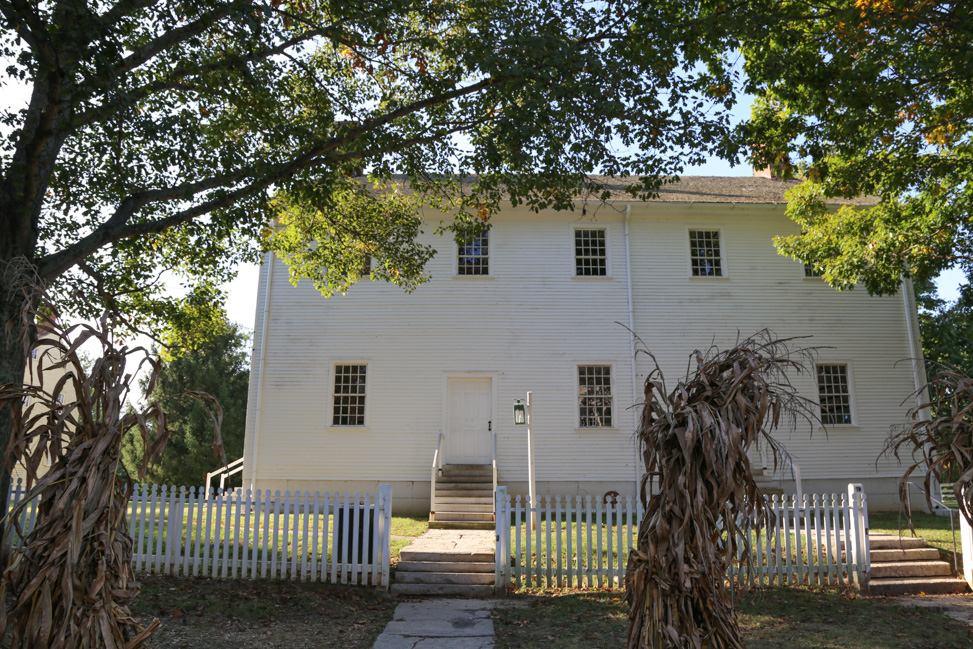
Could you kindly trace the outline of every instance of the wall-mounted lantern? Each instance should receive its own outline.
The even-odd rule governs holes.
[[[524,401],[519,399],[514,401],[513,408],[514,425],[523,425],[527,423],[526,406]]]

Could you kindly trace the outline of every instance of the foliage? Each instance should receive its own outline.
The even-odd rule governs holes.
[[[921,332],[923,353],[929,371],[928,378],[933,380],[936,367],[954,367],[969,375],[973,375],[973,286],[968,282],[961,286],[958,299],[950,304],[940,298],[932,281],[916,282],[917,303],[920,309],[918,314]]]
[[[147,481],[157,484],[192,486],[203,485],[204,474],[223,466],[223,460],[213,449],[212,423],[206,407],[195,400],[179,398],[185,393],[193,390],[207,393],[220,404],[223,414],[221,433],[223,448],[229,462],[242,457],[249,381],[249,364],[246,347],[247,337],[236,325],[223,321],[224,330],[210,340],[196,343],[175,358],[161,359],[158,373],[150,393],[148,376],[141,380],[141,387],[147,399],[153,402],[166,403],[168,438],[166,452],[146,470]],[[144,461],[144,445],[141,435],[128,435],[122,441],[122,462],[130,476],[137,475]]]
[[[140,591],[132,573],[132,542],[127,533],[126,513],[132,484],[117,475],[122,437],[130,431],[139,431],[148,449],[144,462],[159,456],[167,441],[166,417],[156,402],[139,412],[123,413],[123,404],[130,388],[125,362],[145,350],[116,347],[103,320],[99,328],[81,325],[62,332],[48,317],[45,327],[52,333],[27,346],[38,351],[37,372],[32,385],[10,384],[0,385],[0,403],[10,404],[14,411],[14,434],[8,456],[22,459],[27,475],[27,495],[9,514],[2,541],[6,549],[0,592],[0,637],[9,631],[11,648],[103,647],[143,647],[158,625],[157,620],[142,629],[131,616],[128,606]],[[87,372],[75,352],[85,342],[101,347],[101,355]],[[35,525],[25,537],[20,518],[21,510],[32,500],[38,501]],[[38,311],[28,308],[22,316],[30,324],[38,317]],[[219,445],[219,415],[215,416],[215,439]],[[149,436],[149,421],[155,424],[154,436]],[[50,370],[57,382],[43,379]],[[41,468],[45,457],[50,461],[46,471]],[[150,364],[150,384],[156,368]]]
[[[696,21],[709,3],[658,3],[650,13],[634,0],[589,3],[578,0],[381,0],[367,4],[321,0],[206,0],[197,2],[124,0],[103,5],[0,2],[0,43],[7,81],[27,85],[32,95],[28,106],[3,109],[0,118],[12,135],[1,142],[0,257],[24,256],[56,287],[79,289],[91,299],[72,303],[61,289],[61,305],[82,316],[96,317],[109,305],[138,327],[189,320],[213,330],[212,304],[237,259],[255,259],[261,249],[280,249],[295,265],[295,276],[313,275],[311,266],[329,269],[316,279],[325,292],[344,289],[357,277],[363,253],[381,260],[373,276],[413,287],[431,251],[415,244],[415,205],[423,203],[454,212],[441,227],[466,239],[502,197],[537,208],[570,206],[577,191],[598,192],[587,173],[644,174],[632,180],[633,190],[652,191],[664,176],[701,160],[718,147],[727,130],[720,70],[706,67],[723,36],[700,31]],[[358,175],[364,170],[388,180],[395,172],[410,180],[415,202],[364,189]],[[168,298],[158,280],[162,268],[183,279],[191,299]],[[265,239],[276,214],[287,233]],[[300,262],[312,235],[323,245]],[[463,188],[449,180],[457,173],[471,179]]]
[[[862,281],[872,294],[895,293],[905,272],[925,279],[954,264],[973,269],[973,35],[973,10],[968,4],[953,2],[895,2],[888,0],[841,0],[837,2],[787,0],[750,4],[753,17],[747,28],[740,30],[747,90],[757,96],[752,119],[737,132],[757,166],[772,165],[782,175],[802,173],[809,182],[791,191],[788,213],[802,227],[802,234],[776,240],[781,252],[819,267],[828,283],[847,289]],[[827,210],[821,200],[826,197],[852,197],[865,194],[882,197],[873,207]],[[796,153],[798,169],[790,157]]]
[[[743,644],[725,578],[728,566],[749,561],[748,536],[740,531],[752,521],[760,528],[767,523],[769,514],[752,473],[747,451],[764,443],[773,457],[775,470],[783,450],[770,434],[785,416],[813,418],[813,404],[799,396],[787,379],[786,371],[804,371],[803,361],[811,360],[813,349],[788,350],[788,344],[763,331],[728,350],[694,351],[690,358],[694,369],[669,392],[658,366],[647,376],[638,437],[646,469],[641,490],[645,513],[639,527],[637,546],[630,554],[626,577],[627,600],[630,606],[629,648],[743,648]],[[659,491],[650,497],[646,489],[657,481]]]
[[[948,484],[955,478],[953,483],[959,509],[973,526],[973,378],[951,368],[938,368],[932,380],[923,389],[922,393],[928,393],[928,400],[910,409],[908,415],[914,423],[892,432],[886,446],[886,451],[901,460],[905,456],[910,462],[902,481],[907,482],[913,473],[922,472],[928,505],[931,510],[932,479]],[[903,488],[900,498],[905,509],[907,501],[907,494]]]

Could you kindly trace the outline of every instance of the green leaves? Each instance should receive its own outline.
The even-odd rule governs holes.
[[[852,197],[867,194],[883,197],[877,206],[823,213],[810,203],[808,192],[795,196],[790,212],[805,230],[802,236],[779,240],[780,251],[825,269],[825,279],[840,289],[862,282],[873,293],[894,293],[904,275],[928,277],[952,264],[973,265],[970,192],[973,179],[973,85],[969,71],[973,68],[973,22],[967,8],[949,4],[929,3],[907,4],[861,0],[836,3],[811,2],[754,3],[755,17],[738,32],[746,59],[747,90],[758,96],[752,120],[737,130],[738,142],[757,166],[773,165],[778,172],[801,173],[816,185],[812,191],[822,198]]]

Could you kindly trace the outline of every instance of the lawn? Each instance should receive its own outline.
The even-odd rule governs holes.
[[[369,649],[391,618],[396,602],[374,588],[344,587],[327,584],[261,580],[247,581],[228,581],[194,578],[142,577],[143,591],[133,607],[133,612],[145,624],[157,617],[163,624],[154,637],[156,649],[204,648],[209,649],[299,649],[322,647],[333,649]]]
[[[750,592],[739,603],[740,621],[747,649],[967,649],[973,645],[973,629],[936,612],[912,607],[906,607],[884,600],[858,598],[855,593],[832,589],[767,589]],[[625,646],[628,621],[624,594],[618,591],[562,591],[539,597],[517,597],[527,605],[499,607],[494,613],[498,649],[618,649]]]

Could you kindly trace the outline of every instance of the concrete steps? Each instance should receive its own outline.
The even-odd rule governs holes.
[[[494,595],[495,573],[493,524],[490,522],[490,531],[472,531],[467,529],[454,531],[431,529],[409,546],[402,548],[390,592],[397,595],[484,597]]]
[[[927,546],[923,539],[902,536],[869,534],[871,577],[869,584],[869,593],[873,595],[940,594],[952,594],[969,592],[968,584],[961,578],[954,577],[952,564],[939,559],[939,550]]]
[[[444,466],[436,482],[436,493],[430,518],[430,529],[494,529],[493,477],[491,465],[465,465],[450,464]]]

